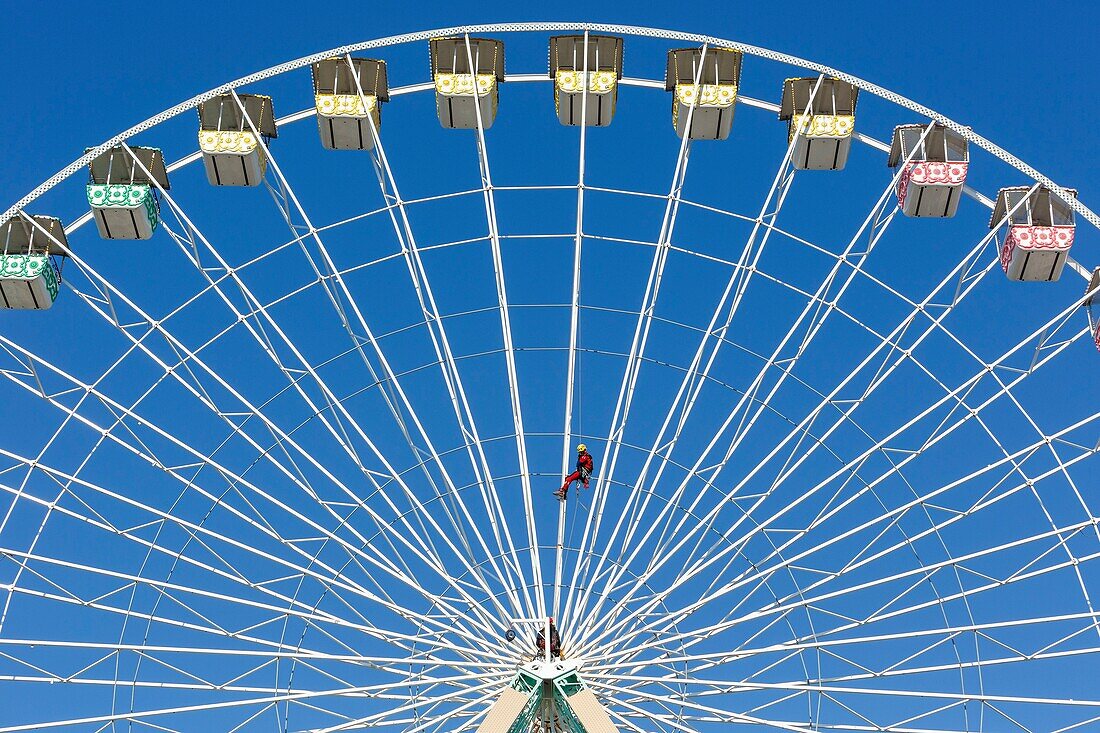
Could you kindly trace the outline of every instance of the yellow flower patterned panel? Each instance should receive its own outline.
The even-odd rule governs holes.
[[[377,99],[375,95],[369,95],[361,96],[357,94],[319,94],[315,97],[317,113],[325,117],[342,117],[365,118],[368,114],[375,115],[377,108]]]
[[[206,154],[233,154],[246,155],[252,153],[257,147],[257,140],[251,131],[222,131],[200,130],[198,135],[200,148]]]
[[[704,84],[700,85],[690,84],[677,84],[675,90],[675,98],[678,103],[687,106],[695,105],[701,107],[725,108],[733,105],[736,99],[737,89],[736,85],[728,84]]]
[[[586,73],[588,78],[588,92],[598,94],[604,94],[612,92],[615,88],[617,83],[616,73],[612,71],[591,71]],[[567,93],[578,93],[583,91],[585,72],[559,69],[556,73],[555,80],[557,90]]]
[[[789,126],[789,141],[797,131],[804,137],[811,138],[842,138],[849,137],[854,129],[854,115],[831,115],[820,114],[816,115],[792,115]]]
[[[441,73],[436,75],[435,84],[437,93],[444,96],[473,96],[475,92],[475,76],[470,74],[461,74]],[[496,84],[496,77],[491,74],[477,74],[476,79],[476,92],[478,96],[485,96],[492,92]]]

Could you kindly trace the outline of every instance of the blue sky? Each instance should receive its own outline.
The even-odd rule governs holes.
[[[601,547],[635,573],[667,532],[674,538],[711,512],[713,542],[774,514],[775,535],[758,532],[667,600],[671,608],[765,567],[772,583],[726,595],[685,622],[697,630],[743,612],[739,624],[692,648],[695,652],[781,644],[825,632],[843,641],[864,633],[843,620],[875,616],[867,629],[894,637],[881,644],[841,644],[845,660],[810,652],[775,662],[765,654],[718,667],[714,674],[766,684],[852,675],[860,668],[949,665],[995,657],[1009,648],[1079,651],[1093,642],[1070,622],[1009,630],[923,650],[898,634],[1088,611],[1082,587],[1100,589],[1096,567],[1050,568],[1065,556],[1092,557],[1100,538],[1086,533],[983,554],[987,550],[1095,515],[1095,458],[1060,473],[1046,451],[1014,455],[1096,409],[1096,353],[1082,338],[1014,392],[1023,408],[1001,398],[898,472],[891,467],[961,414],[950,401],[906,427],[848,480],[834,470],[916,414],[975,373],[975,358],[993,360],[1080,295],[1081,278],[1067,271],[1058,285],[1010,285],[995,265],[965,301],[862,406],[811,450],[792,429],[835,385],[845,385],[809,432],[823,434],[888,359],[856,367],[911,311],[987,231],[988,211],[967,198],[952,221],[895,219],[787,378],[772,364],[760,389],[776,393],[743,435],[722,421],[753,401],[740,397],[847,245],[891,176],[879,152],[856,145],[845,172],[799,174],[778,221],[792,235],[769,238],[754,279],[661,479],[636,480],[741,248],[784,150],[785,128],[770,112],[740,108],[730,141],[694,146],[684,197],[751,217],[748,221],[694,206],[682,208],[647,347],[621,458],[606,487]],[[168,377],[151,359],[178,360],[177,345],[152,334],[136,352],[130,336],[68,291],[43,318],[0,314],[0,333],[83,380],[99,388],[152,423],[118,428],[84,467],[99,435],[76,424],[65,428],[42,462],[144,503],[137,508],[85,485],[64,496],[36,546],[42,506],[22,501],[0,531],[0,544],[256,602],[277,590],[353,624],[363,619],[408,631],[405,621],[367,602],[344,605],[317,576],[281,579],[300,557],[263,530],[267,520],[361,590],[379,588],[421,612],[425,600],[355,554],[359,533],[383,537],[431,593],[443,587],[431,568],[360,512],[332,529],[333,510],[301,494],[305,482],[335,505],[347,488],[386,518],[421,499],[442,523],[446,501],[430,502],[446,468],[476,511],[476,481],[390,220],[378,215],[326,230],[323,239],[443,458],[422,471],[381,393],[302,255],[318,256],[317,246],[285,247],[287,230],[265,189],[210,188],[199,164],[174,172],[171,192],[242,276],[286,334],[273,352],[289,361],[292,342],[324,378],[290,383],[166,232],[183,228],[171,215],[149,244],[103,243],[90,225],[73,236],[73,249],[156,320],[196,297],[166,328],[211,368]],[[0,123],[5,149],[2,208],[96,143],[196,93],[275,64],[355,41],[463,23],[574,20],[654,26],[726,37],[831,65],[908,96],[971,127],[1098,206],[1091,183],[1098,164],[1089,56],[1100,14],[1093,4],[973,3],[922,12],[881,3],[739,3],[550,9],[546,4],[352,3],[195,7],[164,2],[111,10],[65,2],[8,7],[2,68],[12,102]],[[586,200],[575,432],[595,449],[598,473],[612,461],[609,429],[678,150],[664,91],[628,89],[610,129],[589,131],[589,184],[647,192],[657,199],[592,191]],[[558,485],[575,209],[573,190],[496,193],[530,460],[533,505],[547,567],[559,508],[548,494]],[[474,194],[409,208],[419,246],[471,239],[424,255],[509,525],[520,538],[529,519],[523,499],[483,201]],[[577,130],[557,125],[546,84],[509,84],[487,143],[497,186],[576,183]],[[480,187],[471,135],[440,130],[429,94],[397,98],[383,110],[382,138],[406,200]],[[322,151],[311,119],[282,129],[271,151],[320,228],[382,204],[367,156]],[[19,596],[0,636],[138,644],[251,646],[159,624]],[[1095,654],[1069,655],[1043,667],[1007,664],[853,684],[924,691],[1091,697]],[[130,692],[29,684],[10,714],[17,723],[125,710]],[[65,417],[6,379],[0,386],[6,408],[26,418],[0,447],[33,456]],[[256,635],[329,653],[381,653],[361,627],[316,628],[295,619]],[[188,389],[193,383],[234,416],[248,400],[297,441],[300,451],[282,463],[282,444],[254,418],[237,434]],[[42,566],[43,578],[23,576],[23,589],[52,592],[46,577],[86,598],[109,593],[118,579]],[[355,460],[378,472],[366,436],[391,460],[411,489],[388,507],[374,494]],[[189,112],[138,138],[175,160],[195,149],[195,117]],[[335,684],[316,669],[282,666],[246,674],[240,684],[299,689]],[[299,70],[254,89],[272,95],[278,116],[311,106],[307,71]],[[822,696],[808,695],[768,713],[784,720],[851,723],[854,718]],[[325,387],[340,396],[368,434],[339,440],[316,415]],[[427,78],[426,43],[384,50],[394,87]],[[882,139],[912,116],[865,94],[857,115],[859,130]],[[659,77],[667,44],[630,38],[624,55],[627,76]],[[71,220],[86,210],[79,173],[30,209]],[[742,93],[775,101],[788,68],[747,59]],[[255,607],[202,597],[191,601],[222,627],[248,628],[263,616]],[[876,723],[918,714],[926,700],[845,696]],[[989,196],[1022,177],[983,153],[975,156],[968,182]],[[544,72],[545,38],[509,38],[509,72]],[[136,610],[195,623],[195,615],[144,585],[130,597]],[[127,657],[101,675],[180,683],[184,675]],[[989,397],[1031,359],[1026,351],[967,391],[968,406]],[[950,730],[1002,722],[971,704],[923,721]],[[136,708],[215,702],[218,693],[140,691]],[[245,673],[244,662],[193,657],[182,663],[189,673],[220,680]],[[1011,714],[1039,728],[1080,720],[1080,711],[1022,706]],[[166,466],[190,466],[189,445],[220,460],[225,472],[207,466],[192,477],[150,468],[146,449]],[[591,493],[566,505],[565,545],[574,548],[589,518]],[[693,538],[650,578],[656,586],[675,584],[680,568],[695,561]],[[773,626],[768,604],[777,597],[797,605],[804,589],[826,596]],[[690,469],[713,464],[740,434],[716,485],[736,502],[707,489]],[[207,549],[174,524],[152,522],[150,506],[215,533]],[[1074,254],[1089,267],[1100,261],[1096,232],[1081,226]],[[84,649],[70,657],[26,651],[37,664],[73,670],[90,661]],[[232,712],[174,721],[184,730],[226,727],[242,718]],[[974,589],[1023,567],[1043,571],[1033,579],[986,592]],[[290,706],[289,730],[333,723],[313,710]],[[208,569],[222,562],[269,586],[245,588]],[[28,482],[28,494],[51,503],[58,487],[39,471]],[[942,569],[916,584],[923,567],[976,552],[964,570]],[[106,516],[134,536],[113,536],[74,516]],[[80,413],[97,424],[114,421],[112,411],[90,400]],[[1014,489],[1007,452],[1038,485]],[[696,501],[692,514],[661,515],[665,501]],[[928,313],[896,337],[903,347],[918,339]],[[828,575],[878,550],[884,553],[841,578]],[[814,516],[847,501],[845,511],[809,531]],[[634,540],[612,529],[621,516],[636,518]],[[934,502],[911,511],[901,507],[943,485]],[[757,690],[728,703],[741,709],[773,693]],[[157,544],[192,561],[146,552],[154,527]],[[314,521],[342,540],[316,546]],[[776,569],[785,556],[805,551],[804,565]],[[339,699],[332,710],[355,716],[359,702]],[[1094,445],[1095,423],[1068,436]],[[358,680],[361,671],[334,664],[333,674]],[[613,622],[611,597],[592,617]],[[12,683],[0,683],[0,705],[14,700]],[[76,399],[58,377],[59,405]],[[90,293],[88,280],[71,272],[71,286]],[[881,473],[884,481],[863,492],[860,482]],[[229,306],[249,305],[227,286]],[[0,674],[28,671],[3,660]],[[776,354],[793,360],[797,339]],[[717,433],[717,457],[702,450]],[[565,643],[582,636],[576,618]],[[988,245],[976,266],[994,262]],[[483,513],[472,523],[489,535]]]

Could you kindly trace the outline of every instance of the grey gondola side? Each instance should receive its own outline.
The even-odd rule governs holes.
[[[589,34],[555,36],[550,37],[549,54],[549,74],[554,83],[554,101],[559,121],[565,126],[610,126],[617,104],[618,84],[622,77],[623,63],[623,38]]]
[[[375,144],[375,134],[381,125],[381,105],[389,100],[386,63],[378,59],[335,57],[315,62],[311,68],[319,134],[324,148],[335,150],[371,150]]]
[[[437,114],[442,127],[453,129],[478,129],[479,121],[483,129],[491,128],[497,112],[499,84],[505,81],[504,60],[504,43],[498,40],[459,36],[455,37],[431,39],[429,43],[431,71],[436,93]]]
[[[278,137],[271,97],[261,95],[225,93],[200,103],[198,109],[200,128],[198,136],[208,180],[214,186],[258,186],[266,170],[267,158],[260,140],[255,133],[267,140]]]
[[[129,151],[120,144],[99,155],[89,164],[90,178],[86,191],[99,234],[103,239],[145,240],[151,238],[159,223],[160,205],[156,187],[167,191],[170,186],[162,151],[156,148],[142,147],[131,147]]]
[[[701,47],[670,50],[667,56],[665,86],[667,91],[672,92],[672,122],[678,136],[696,140],[723,140],[728,138],[732,127],[742,63],[742,52],[724,48]],[[692,124],[688,130],[689,116]]]
[[[788,143],[794,142],[791,160],[794,167],[801,170],[840,170],[845,167],[854,130],[856,105],[858,100],[858,88],[848,82],[830,77],[806,77],[785,79],[780,106],[779,119],[788,122]]]
[[[46,310],[52,307],[59,293],[61,279],[55,258],[68,256],[68,242],[60,219],[37,215],[29,217],[17,215],[0,227],[0,307],[11,310]]]
[[[1000,255],[1002,268],[1009,280],[1020,281],[1053,282],[1059,279],[1075,239],[1075,225],[1074,212],[1068,202],[1064,201],[1046,187],[1041,185],[1032,190],[1029,186],[1010,187],[999,190],[989,225],[991,229],[998,227],[1005,219]],[[1064,190],[1075,198],[1078,192],[1072,188]]]
[[[1093,308],[1094,302],[1100,302],[1100,267],[1096,267],[1093,271],[1085,291],[1088,296],[1084,302],[1084,306],[1088,309],[1091,329],[1094,343],[1098,351],[1100,351],[1100,317],[1093,317]]]

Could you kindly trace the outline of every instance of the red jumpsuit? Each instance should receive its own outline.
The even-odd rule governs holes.
[[[560,657],[561,651],[561,646],[559,632],[553,622],[550,623],[550,655]],[[546,651],[545,635],[544,630],[540,627],[536,637],[536,655],[545,655]]]
[[[574,481],[582,481],[585,488],[589,488],[589,481],[591,473],[593,469],[593,459],[589,453],[585,452],[578,455],[575,471],[567,477],[559,492],[564,496]]]

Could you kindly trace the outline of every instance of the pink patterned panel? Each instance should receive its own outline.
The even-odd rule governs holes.
[[[1099,352],[1100,350],[1100,326],[1097,326],[1095,333],[1095,337],[1094,341]]]
[[[1010,226],[1001,251],[1001,261],[1002,267],[1006,272],[1016,247],[1029,251],[1042,250],[1061,252],[1068,252],[1073,244],[1075,230],[1073,226],[1053,226],[1049,227],[1041,226],[1016,225]]]
[[[910,182],[920,185],[942,185],[953,186],[962,185],[965,181],[969,163],[961,162],[911,162],[906,165],[899,179],[897,190],[899,206],[903,206]]]

